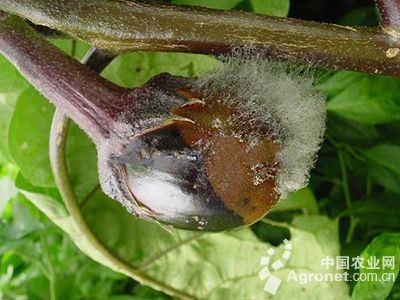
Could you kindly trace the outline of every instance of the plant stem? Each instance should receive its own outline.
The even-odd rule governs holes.
[[[125,90],[107,81],[88,68],[84,66],[55,47],[42,38],[23,21],[14,16],[6,16],[4,14],[0,16],[0,53],[6,56],[33,85],[58,107],[62,109],[95,141],[110,133],[110,123],[119,116],[119,112],[123,110],[122,96]]]
[[[266,55],[274,56],[279,58],[299,60],[305,62],[316,62],[321,66],[326,67],[400,76],[400,56],[397,50],[399,43],[379,28],[350,27],[255,14],[239,11],[223,11],[194,7],[176,6],[151,2],[127,0],[111,0],[107,1],[95,0],[71,0],[67,1],[49,0],[1,0],[0,9],[19,15],[37,24],[47,26],[79,38],[98,48],[116,51],[131,51],[135,50],[166,51],[218,54],[229,52],[233,49],[249,45]]]
[[[381,21],[382,29],[388,34],[392,36],[398,40],[400,37],[400,0],[376,0],[376,4],[379,11],[381,17]]]
[[[350,211],[352,207],[352,203],[349,189],[347,171],[345,162],[344,157],[344,152],[342,149],[338,149],[338,155],[341,172],[342,178],[342,185],[344,193],[347,208],[348,208]],[[354,215],[350,215],[350,223],[346,238],[346,243],[350,243],[352,239],[357,222],[357,220],[352,216]]]
[[[263,219],[259,220],[264,223],[272,226],[286,228],[286,229],[290,229],[293,227],[289,224],[284,222],[280,222],[272,220],[267,218],[263,218]]]
[[[358,219],[351,215],[350,218],[350,222],[349,227],[346,238],[345,242],[348,243],[350,243],[351,242],[356,228],[359,221]]]
[[[98,251],[98,257],[101,257],[111,265],[113,270],[124,274],[132,278],[141,283],[181,299],[194,300],[196,299],[190,295],[175,289],[144,274],[137,268],[131,265],[118,257],[103,244],[96,236],[86,222],[81,212],[78,201],[70,183],[65,157],[66,143],[70,121],[60,109],[57,109],[54,115],[50,135],[50,161],[53,174],[58,189],[69,213],[73,221],[78,228],[80,232],[91,246]],[[83,61],[88,65],[95,68],[99,72],[105,67],[111,58],[105,57],[97,51],[90,49]]]
[[[349,189],[348,182],[347,172],[345,164],[343,150],[339,149],[338,152],[339,161],[341,172],[342,178],[342,182],[343,188],[346,204],[348,208],[351,208],[351,198]]]

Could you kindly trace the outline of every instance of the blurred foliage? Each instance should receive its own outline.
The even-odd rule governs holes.
[[[264,283],[258,279],[259,261],[269,247],[275,248],[277,257],[283,252],[282,241],[286,237],[294,245],[290,262],[274,275],[283,278],[292,270],[303,270],[309,273],[325,272],[319,260],[326,256],[347,255],[364,257],[392,255],[397,259],[393,272],[397,278],[400,258],[400,104],[399,79],[351,72],[326,73],[317,80],[317,87],[327,94],[328,125],[326,137],[308,187],[281,201],[265,220],[240,231],[215,234],[201,234],[178,230],[170,230],[133,218],[116,202],[109,199],[99,190],[94,146],[79,128],[71,125],[67,147],[67,162],[74,191],[81,202],[81,210],[92,231],[115,254],[151,278],[198,299],[270,299],[263,289]],[[111,270],[117,268],[87,243],[68,214],[55,186],[48,159],[48,136],[54,108],[22,78],[6,59],[0,58],[0,299],[172,299],[165,294],[143,286],[126,276]],[[220,9],[240,9],[279,16],[289,15],[295,17],[353,25],[377,25],[377,17],[372,1],[292,0],[289,7],[289,0],[169,0],[176,4],[197,5]],[[195,76],[212,69],[220,63],[214,58],[200,55],[165,53],[135,53],[122,55],[115,59],[102,74],[108,79],[125,87],[138,86],[161,71],[184,76]],[[325,285],[315,282],[305,285],[292,282],[283,284],[275,299],[326,299],[400,299],[400,284],[392,282],[333,282]],[[52,41],[63,50],[80,58],[89,47],[67,40]]]
[[[114,272],[96,263],[77,250],[69,238],[46,218],[22,196],[18,195],[12,200],[2,215],[0,226],[0,299],[113,299],[170,299],[148,288],[139,285],[125,276]]]

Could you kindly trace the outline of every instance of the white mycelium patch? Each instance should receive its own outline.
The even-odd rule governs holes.
[[[221,94],[225,96],[221,100],[234,107],[244,115],[245,119],[263,123],[270,131],[272,139],[281,145],[282,149],[278,154],[279,168],[277,182],[277,191],[283,199],[288,192],[295,191],[306,185],[309,178],[309,171],[313,166],[316,158],[316,154],[320,147],[325,129],[326,110],[325,105],[325,96],[313,87],[313,78],[308,71],[288,63],[279,62],[268,60],[248,51],[238,51],[238,53],[224,59],[223,63],[215,71],[200,76],[193,85],[194,89],[202,95],[210,95]],[[255,184],[259,184],[260,177],[255,176]],[[252,139],[256,140],[257,132]]]

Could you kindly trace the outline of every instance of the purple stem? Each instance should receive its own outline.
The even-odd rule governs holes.
[[[64,53],[36,34],[25,22],[14,16],[9,16],[0,12],[0,53],[10,60],[31,84],[56,106],[61,109],[91,137],[94,142],[109,135],[112,122],[116,120],[125,107],[124,95],[126,90],[111,83],[100,77],[96,73]]]
[[[396,38],[400,37],[400,0],[376,0],[376,4],[381,16],[381,24],[384,30],[388,33],[392,35],[394,34]]]

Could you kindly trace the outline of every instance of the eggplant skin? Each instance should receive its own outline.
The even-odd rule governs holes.
[[[186,87],[180,87],[175,90],[167,116],[158,123],[139,131],[114,162],[120,171],[121,182],[125,181],[126,197],[130,197],[131,203],[135,203],[137,211],[149,218],[174,227],[191,230],[220,231],[251,224],[263,217],[277,201],[279,196],[275,191],[275,182],[278,166],[276,155],[280,146],[270,139],[267,128],[252,128],[260,124],[248,123],[236,111],[217,99],[203,98]]]
[[[204,166],[204,159],[200,153],[187,147],[178,132],[172,130],[165,132],[157,132],[135,139],[126,154],[130,157],[129,163],[123,165],[131,194],[136,200],[140,207],[149,213],[149,216],[159,222],[179,228],[193,230],[219,231],[245,225],[242,217],[226,207],[223,200],[217,195],[208,179]]]

